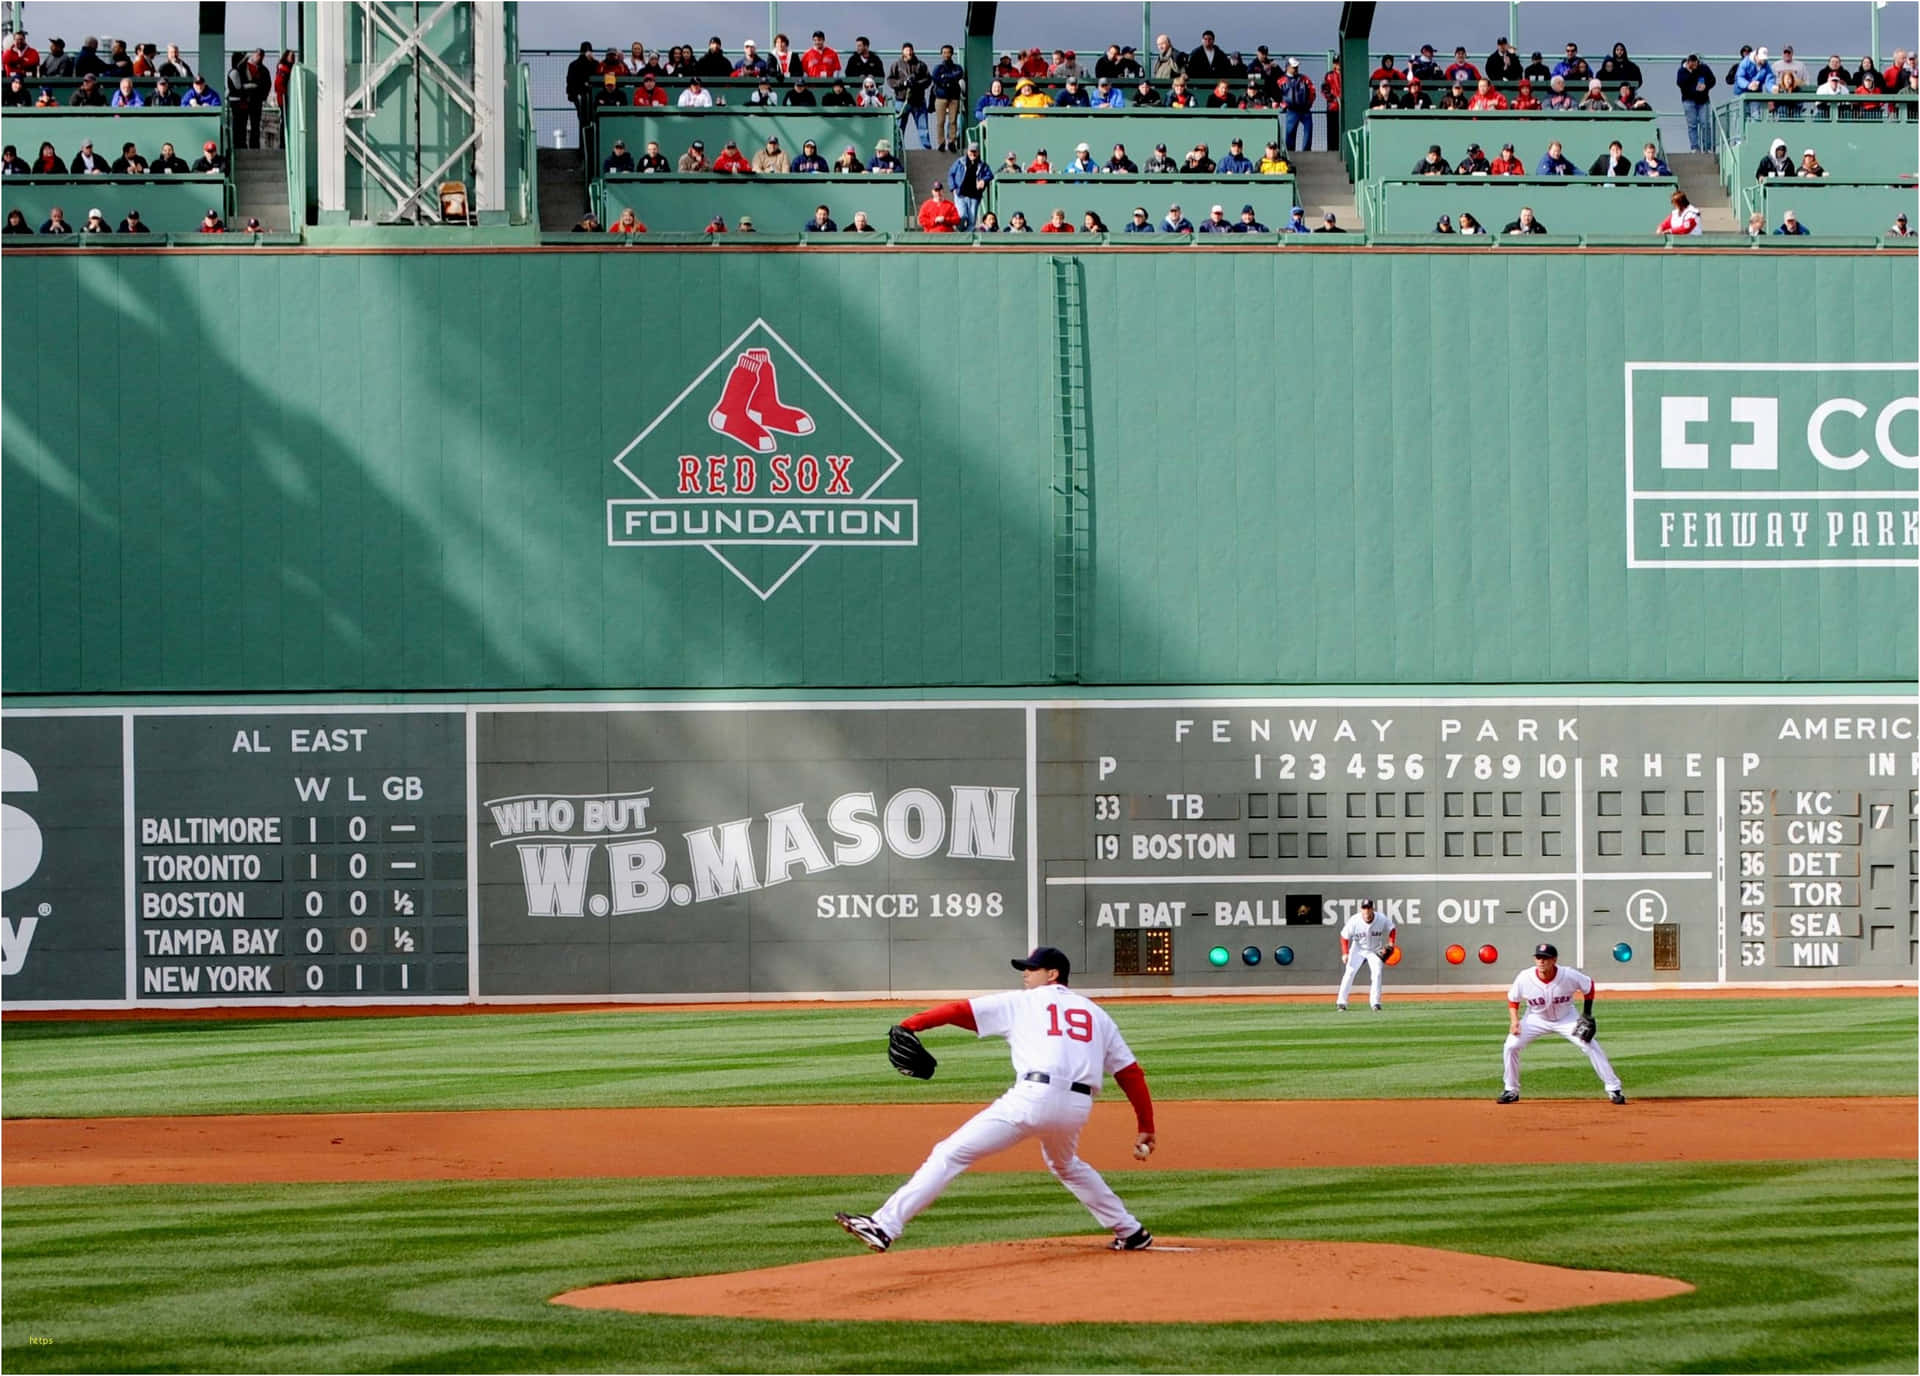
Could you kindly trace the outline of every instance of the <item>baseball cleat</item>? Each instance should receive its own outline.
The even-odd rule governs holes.
[[[1503,1091],[1497,1098],[1496,1103],[1502,1105],[1510,1104],[1518,1102],[1520,1098],[1520,1094],[1516,1091]]]
[[[1615,1105],[1624,1105],[1628,1102],[1622,1090],[1610,1090],[1608,1094],[1609,1101]]]
[[[1336,1003],[1335,1007],[1336,1011],[1343,1012],[1348,1011],[1347,1005],[1343,1003]]]
[[[1382,1005],[1378,1003],[1370,1004],[1371,1011],[1377,1012],[1382,1011]]]
[[[1143,1225],[1129,1236],[1123,1237],[1116,1236],[1111,1243],[1111,1249],[1118,1251],[1129,1251],[1146,1249],[1153,1244],[1153,1236]]]
[[[870,1217],[862,1215],[852,1215],[842,1212],[835,1215],[836,1220],[843,1229],[860,1241],[870,1250],[877,1253],[883,1253],[889,1249],[893,1238]]]

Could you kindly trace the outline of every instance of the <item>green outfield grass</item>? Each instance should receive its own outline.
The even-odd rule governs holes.
[[[908,1086],[885,1067],[884,1030],[901,1013],[875,1009],[766,1010],[732,1013],[629,1012],[221,1022],[6,1022],[0,1031],[5,1117],[840,1102],[983,1101],[1004,1088],[1009,1072],[1005,1045],[946,1028],[927,1034],[942,1067],[931,1084]],[[1118,1019],[1160,1098],[1478,1097],[1495,1093],[1507,1011],[1497,995],[1484,1002],[1390,1000],[1385,1012],[1335,1014],[1330,1006],[1162,1003],[1117,1006]],[[1603,996],[1596,1006],[1603,1042],[1633,1097],[1912,1094],[1916,1083],[1916,1002],[1906,998],[1640,999]],[[1595,1086],[1585,1061],[1551,1039],[1530,1048],[1526,1064],[1528,1095],[1590,1094]]]
[[[1129,1326],[1123,1285],[1097,1313],[1063,1314],[1061,1326],[783,1323],[660,1318],[557,1309],[545,1301],[565,1288],[619,1280],[744,1269],[850,1254],[831,1213],[874,1204],[893,1180],[848,1179],[501,1182],[379,1186],[15,1189],[4,1192],[6,1300],[0,1347],[8,1371],[178,1370],[1249,1371],[1914,1370],[1916,1314],[1912,1162],[1751,1165],[1146,1174],[1127,1179],[1128,1203],[1162,1234],[1399,1241],[1572,1266],[1657,1272],[1691,1281],[1698,1293],[1666,1301],[1531,1316],[1293,1324]],[[904,1247],[1094,1232],[1076,1203],[1044,1176],[966,1176],[901,1242]]]

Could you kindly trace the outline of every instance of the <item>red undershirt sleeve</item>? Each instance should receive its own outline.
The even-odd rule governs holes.
[[[1139,1132],[1152,1134],[1155,1130],[1151,1097],[1143,1070],[1136,1060],[1114,1074],[1114,1081],[1126,1095],[1135,1112]]]
[[[952,1025],[978,1032],[970,1001],[962,1000],[941,1005],[910,1016],[902,1021],[901,1025],[917,1033],[937,1026]]]

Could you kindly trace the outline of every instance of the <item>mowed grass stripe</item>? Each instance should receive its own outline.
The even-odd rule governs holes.
[[[776,1323],[645,1317],[555,1309],[547,1298],[575,1285],[773,1266],[848,1253],[831,1213],[875,1204],[894,1179],[574,1181],[351,1186],[6,1190],[4,1355],[10,1370],[636,1370],[951,1371],[1914,1370],[1916,1313],[1912,1164],[1871,1163],[1535,1168],[1480,1173],[1442,1168],[1141,1175],[1126,1182],[1129,1205],[1167,1235],[1327,1238],[1443,1247],[1551,1264],[1653,1272],[1687,1279],[1698,1292],[1669,1301],[1540,1315],[1390,1321],[1393,1296],[1381,1294],[1378,1322],[1128,1326],[1125,1288],[1099,1313],[1068,1313],[1046,1331],[1002,1325]],[[1095,1231],[1080,1207],[1045,1176],[964,1176],[900,1244],[920,1247]]]
[[[881,1008],[723,1012],[598,1012],[446,1017],[179,1022],[6,1022],[0,1031],[6,1117],[510,1108],[894,1102],[904,1089],[884,1060],[885,1028],[901,1013]],[[1507,1010],[1497,995],[1483,1002],[1391,1000],[1384,1011],[1336,1014],[1329,1005],[1157,1003],[1119,1006],[1118,1017],[1158,1096],[1171,1099],[1474,1097],[1495,1092]],[[1603,995],[1596,1008],[1608,1052],[1634,1097],[1908,1095],[1916,1082],[1916,1004],[1901,998],[1638,999]],[[942,1028],[927,1037],[942,1065],[932,1083],[912,1087],[918,1101],[982,1102],[1005,1088],[1010,1068],[1005,1044]],[[1528,1095],[1587,1094],[1595,1087],[1585,1060],[1554,1038],[1531,1046],[1524,1062]]]

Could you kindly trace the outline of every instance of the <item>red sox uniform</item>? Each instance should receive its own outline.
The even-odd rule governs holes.
[[[1346,964],[1336,999],[1336,1009],[1345,1011],[1357,971],[1363,963],[1371,966],[1370,1005],[1375,1012],[1381,1008],[1381,990],[1385,953],[1393,944],[1395,927],[1391,919],[1375,912],[1373,900],[1363,899],[1360,911],[1348,920],[1342,929],[1340,940]]]
[[[1551,944],[1537,946],[1534,967],[1519,972],[1507,993],[1513,1027],[1504,1044],[1502,1103],[1511,1103],[1519,1098],[1521,1050],[1534,1039],[1549,1032],[1563,1036],[1587,1056],[1612,1102],[1625,1103],[1621,1081],[1597,1040],[1581,1041],[1575,1034],[1578,1017],[1575,1000],[1590,1001],[1596,990],[1594,981],[1580,970],[1557,965],[1557,952]]]
[[[916,1032],[940,1025],[964,1026],[982,1037],[1001,1036],[1009,1042],[1015,1076],[1012,1087],[934,1148],[919,1170],[871,1215],[838,1215],[843,1227],[875,1251],[882,1251],[973,1162],[1030,1138],[1038,1138],[1045,1165],[1114,1237],[1115,1250],[1137,1250],[1151,1244],[1151,1236],[1095,1169],[1077,1156],[1077,1144],[1104,1075],[1112,1075],[1134,1108],[1139,1132],[1135,1154],[1144,1157],[1154,1144],[1152,1106],[1145,1077],[1112,1018],[1096,1004],[1066,986],[1069,958],[1053,948],[1040,948],[1013,966],[1028,972],[1024,989],[944,1005],[905,1019],[902,1025]]]

